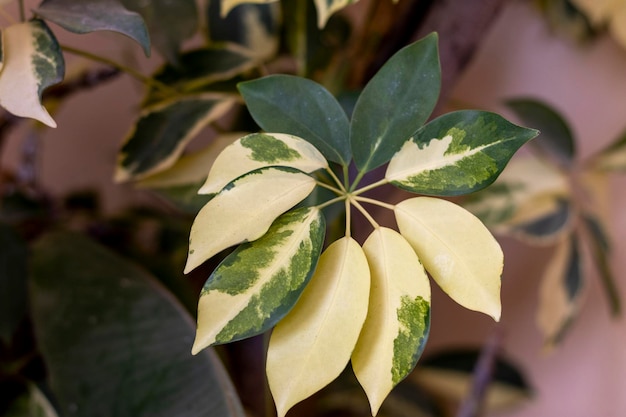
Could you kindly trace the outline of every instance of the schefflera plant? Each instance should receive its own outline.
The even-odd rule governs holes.
[[[424,348],[430,329],[430,285],[427,272],[457,303],[500,320],[500,286],[504,255],[494,237],[473,214],[441,197],[461,195],[484,188],[493,182],[519,147],[537,135],[537,131],[516,126],[493,113],[472,110],[449,113],[426,123],[439,96],[440,72],[436,33],[398,51],[377,73],[359,95],[350,121],[336,99],[322,86],[310,80],[286,75],[275,75],[239,84],[239,89],[253,118],[266,133],[248,134],[227,147],[216,159],[200,192],[214,197],[200,210],[192,226],[186,273],[230,246],[241,244],[216,267],[201,292],[198,310],[198,328],[192,351],[253,336],[274,328],[269,341],[266,371],[279,416],[335,379],[350,361],[375,416],[387,394],[414,368]],[[326,225],[323,209],[337,202],[345,206],[345,235],[324,248]],[[421,195],[394,205],[365,196],[366,192],[388,183]],[[374,229],[362,246],[351,235],[351,208],[363,213]],[[399,231],[379,225],[363,204],[377,205],[393,210]],[[384,178],[359,187],[365,174],[388,163]],[[332,196],[325,200],[306,198],[316,189],[330,190]]]

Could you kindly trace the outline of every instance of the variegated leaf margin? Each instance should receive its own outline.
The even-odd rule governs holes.
[[[329,166],[327,161],[319,151],[308,142],[303,139],[291,135],[274,133],[255,133],[243,137],[224,149],[216,159],[205,183],[198,192],[202,194],[213,194],[218,192],[231,181],[248,172],[267,166],[288,166],[309,173]]]
[[[306,174],[294,169],[285,167],[269,167],[251,172],[233,181],[202,208],[196,217],[190,231],[189,250],[185,271],[187,273],[224,249],[243,242],[256,240],[265,234],[275,219],[308,196],[315,187],[315,180]]]
[[[332,14],[353,3],[355,3],[359,0],[314,0],[315,5],[317,10],[318,23],[318,27],[323,28],[328,20]]]
[[[279,0],[221,0],[221,16],[226,16],[232,9],[241,4],[249,3],[260,4],[265,4],[275,2]]]
[[[0,105],[15,116],[33,118],[51,127],[56,127],[56,123],[41,103],[42,93],[45,88],[62,81],[65,69],[64,60],[58,42],[46,24],[41,20],[35,19],[28,22],[15,24],[3,29],[1,33],[2,41],[2,67],[0,73]]]
[[[154,105],[145,109],[128,135],[120,151],[114,179],[119,182],[142,178],[171,167],[180,156],[189,142],[205,127],[213,121],[221,117],[232,108],[236,101],[234,97],[217,95],[208,93],[187,97],[183,99],[177,98]]]
[[[385,175],[386,179],[393,184],[405,190],[426,195],[447,196],[461,195],[480,190],[493,182],[502,171],[514,153],[524,144],[539,133],[535,130],[519,127],[507,121],[495,113],[468,110],[448,113],[432,121],[416,132],[391,159]]]
[[[226,343],[259,334],[274,326],[294,305],[313,273],[323,245],[325,232],[325,221],[320,211],[315,208],[301,208],[289,212],[278,218],[264,236],[253,242],[242,245],[225,259],[214,271],[204,286],[200,296],[198,311],[198,327],[192,353],[196,353],[209,345]]]
[[[332,243],[322,254],[316,270],[300,299],[289,314],[277,324],[270,338],[267,356],[267,375],[270,388],[275,401],[279,417],[283,417],[292,406],[313,394],[331,382],[343,371],[350,359],[367,313],[370,284],[370,276],[367,260],[360,245],[351,237],[344,237]]]
[[[387,228],[377,228],[362,246],[367,258],[372,278],[368,314],[351,359],[355,375],[367,394],[371,407],[372,415],[376,415],[383,401],[395,386],[413,370],[425,346],[430,327],[430,284],[425,271],[412,247],[398,232]]]
[[[500,292],[503,263],[503,253],[498,243],[481,221],[462,207],[442,199],[427,197],[416,197],[402,202],[395,206],[395,216],[400,232],[411,245],[426,269],[441,288],[459,304],[469,309],[482,312],[499,321],[501,313]]]

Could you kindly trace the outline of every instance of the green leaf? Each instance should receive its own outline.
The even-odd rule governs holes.
[[[561,163],[568,166],[572,163],[575,156],[575,140],[570,127],[560,114],[553,108],[545,103],[535,99],[527,98],[519,98],[506,101],[506,105],[515,112],[515,113],[524,124],[539,130],[541,133],[540,137],[533,143],[540,149],[547,152],[553,156]]]
[[[497,114],[480,111],[459,111],[446,114],[436,119],[417,131],[411,139],[405,142],[400,151],[393,156],[386,172],[386,179],[396,186],[415,193],[440,196],[455,196],[477,191],[491,184],[500,174],[514,153],[524,144],[537,135],[537,131],[520,127],[510,123]]]
[[[319,169],[328,168],[328,164],[325,158],[308,142],[300,138],[291,135],[270,133],[256,133],[245,136],[234,142],[219,154],[211,168],[207,180],[199,192],[203,194],[213,194],[218,192],[229,183],[240,176],[257,169],[272,166],[287,166],[307,173],[311,173]]]
[[[201,182],[180,185],[162,186],[164,187],[153,188],[151,191],[167,201],[183,212],[195,215],[206,205],[211,198],[210,196],[198,194],[198,191],[202,185],[203,181],[199,181]]]
[[[171,100],[154,105],[144,110],[128,135],[118,157],[118,164],[115,176],[116,181],[125,181],[144,177],[166,169],[172,167],[184,150],[186,146],[196,135],[203,128],[213,121],[218,119],[231,109],[235,102],[233,98],[209,94],[205,94]]]
[[[353,3],[355,3],[359,0],[314,0],[315,5],[317,10],[318,20],[318,25],[320,29],[324,27],[326,23],[332,14]]]
[[[476,349],[456,349],[442,351],[424,358],[420,361],[420,365],[410,377],[411,381],[431,394],[431,398],[459,403],[469,396],[475,369],[479,359],[480,351]],[[520,366],[506,356],[498,354],[495,359],[490,383],[487,389],[483,406],[483,412],[491,414],[510,410],[531,400],[533,395],[533,390]]]
[[[570,230],[572,216],[570,204],[571,192],[568,180],[562,171],[538,158],[527,156],[514,158],[494,183],[489,187],[470,196],[462,205],[475,215],[493,231],[502,234],[511,235],[534,244],[550,244]]]
[[[370,284],[370,276],[367,261],[360,245],[351,237],[344,237],[334,242],[322,253],[316,270],[300,299],[286,317],[278,323],[271,335],[267,355],[267,375],[270,388],[275,401],[279,417],[283,417],[292,406],[318,391],[339,376],[349,361],[367,313]]]
[[[264,4],[242,4],[231,12],[225,17],[220,16],[221,0],[210,0],[207,8],[208,36],[211,42],[233,42],[244,47],[260,59],[267,59],[275,55],[278,51],[281,26],[280,8],[278,3]]]
[[[27,311],[27,261],[28,253],[26,244],[23,240],[12,228],[0,222],[0,338],[0,342],[4,342],[6,346],[10,345],[13,336],[21,322],[25,318]]]
[[[121,0],[123,4],[127,9],[139,13],[144,19],[148,27],[152,43],[168,62],[176,64],[178,61],[178,55],[184,41],[194,35],[198,28],[198,12],[195,0],[152,0],[148,1],[140,0]]]
[[[46,88],[63,80],[64,72],[64,60],[58,42],[44,21],[35,19],[28,22],[11,25],[2,30],[2,66],[0,74],[0,105],[16,116],[33,118],[51,127],[56,127],[56,123],[41,104],[42,92]]]
[[[582,217],[586,228],[589,239],[592,252],[593,260],[600,275],[603,288],[609,304],[611,313],[614,317],[618,317],[621,313],[621,298],[616,279],[612,271],[609,258],[611,254],[610,238],[606,231],[606,227],[602,223],[600,218],[591,213],[583,213]]]
[[[146,272],[83,236],[66,233],[48,234],[34,246],[31,281],[35,333],[50,376],[52,390],[56,393],[61,415],[86,416],[171,416],[178,415],[243,417],[244,413],[237,399],[236,394],[214,352],[208,350],[194,357],[189,352],[194,332],[194,323],[182,306]]]
[[[192,352],[197,352],[210,345],[226,343],[260,334],[271,328],[288,313],[296,302],[314,272],[324,242],[325,228],[324,217],[317,208],[301,208],[289,212],[278,218],[264,236],[253,242],[242,245],[222,261],[206,282],[201,293],[198,308],[198,328]]]
[[[13,389],[7,391],[11,392],[15,389],[19,389],[23,392],[9,404],[7,409],[3,409],[4,412],[3,417],[59,417],[59,415],[52,405],[50,401],[38,386],[29,381],[19,382],[19,387],[10,387]]]
[[[500,293],[503,253],[498,243],[480,220],[461,207],[446,200],[427,197],[416,197],[404,201],[395,206],[395,216],[401,234],[411,245],[426,269],[441,288],[459,304],[469,309],[482,312],[489,315],[498,321],[501,313]]]
[[[104,30],[117,32],[125,35],[137,41],[143,48],[146,56],[150,56],[150,40],[147,28],[142,17],[137,13],[130,11],[124,7],[120,0],[44,0],[34,12],[46,20],[56,23],[70,32],[81,34]]]
[[[570,325],[578,312],[585,284],[583,259],[580,254],[579,242],[577,236],[573,235],[560,241],[542,277],[539,296],[539,306],[537,314],[537,322],[544,336],[544,342],[547,348],[551,348],[560,343],[564,337]]]
[[[251,69],[258,65],[258,60],[251,56],[249,52],[233,45],[215,46],[189,51],[181,55],[177,65],[167,64],[157,71],[154,76],[156,80],[178,90],[187,92],[201,89],[214,82],[227,80]]]
[[[301,201],[314,189],[316,184],[314,179],[300,171],[284,167],[269,167],[248,173],[232,182],[203,207],[195,219],[190,232],[189,251],[185,274],[221,251],[233,245],[248,241],[254,241],[265,234],[275,219]]]
[[[424,269],[410,244],[396,231],[386,228],[377,228],[362,246],[367,258],[372,278],[370,293],[368,314],[351,359],[354,373],[367,394],[371,407],[372,415],[376,415],[383,402],[392,389],[413,370],[426,344],[430,327],[430,284]]]
[[[221,11],[220,15],[223,17],[226,17],[232,9],[240,5],[245,4],[251,3],[260,4],[264,4],[273,3],[279,0],[220,0],[221,4]]]
[[[402,145],[430,116],[438,99],[440,87],[440,72],[436,34],[432,34],[402,49],[389,59],[373,78],[368,83],[361,94],[355,106],[350,129],[350,140],[355,162],[360,172],[367,172],[387,162],[400,149]]]
[[[349,124],[346,114],[332,95],[322,86],[310,80],[288,75],[273,75],[251,81],[240,83],[238,87],[254,120],[265,131],[295,135],[308,141],[314,146],[329,160],[347,166],[351,158],[349,143]]]

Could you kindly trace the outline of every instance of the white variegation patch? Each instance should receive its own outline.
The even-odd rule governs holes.
[[[501,314],[500,292],[503,263],[503,254],[499,244],[479,219],[463,208],[446,200],[427,197],[418,197],[403,201],[395,206],[395,215],[400,232],[412,246],[426,269],[441,288],[458,303],[469,309],[482,312],[491,316],[498,322]]]
[[[323,28],[332,14],[353,3],[355,3],[359,0],[314,0],[316,7],[318,18],[318,27]]]
[[[315,147],[303,139],[291,135],[275,133],[254,133],[238,140],[223,150],[217,158],[212,166],[205,184],[199,190],[199,194],[213,194],[218,192],[227,184],[245,173],[267,166],[287,166],[308,173],[328,167],[327,161]]]
[[[223,190],[202,208],[195,219],[190,232],[189,253],[185,270],[185,274],[221,251],[233,245],[246,241],[253,241],[265,234],[274,220],[280,215],[308,196],[314,188],[316,184],[314,179],[299,171],[277,168],[266,168],[239,178]]]
[[[368,314],[351,359],[355,375],[367,394],[371,407],[372,415],[376,415],[383,401],[397,383],[412,371],[424,347],[428,335],[430,319],[430,284],[425,271],[412,247],[398,232],[387,228],[377,228],[362,246],[367,258],[372,278]]]
[[[237,6],[241,4],[251,3],[258,4],[265,4],[275,2],[279,0],[221,0],[221,6],[220,13],[222,17],[227,16],[230,11]]]
[[[292,406],[318,391],[336,378],[346,367],[356,343],[367,313],[370,284],[370,275],[367,260],[360,245],[350,237],[345,237],[330,245],[321,256],[315,273],[295,307],[275,328],[270,339],[267,356],[267,373],[269,385],[276,404],[279,417],[283,417]]]
[[[2,56],[3,64],[0,74],[0,105],[15,116],[33,118],[51,127],[56,127],[56,123],[40,102],[44,88],[62,81],[64,72],[64,60],[58,44],[54,36],[42,20],[33,20],[28,22],[12,25],[2,30]]]

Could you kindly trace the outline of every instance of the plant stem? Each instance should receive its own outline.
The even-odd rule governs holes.
[[[345,237],[351,237],[351,213],[350,206],[351,206],[350,202],[347,198],[345,201],[346,221]]]
[[[386,184],[389,182],[386,178],[384,178],[376,182],[370,184],[354,191],[353,192],[352,194],[356,196],[364,193],[368,191]],[[355,183],[356,185],[356,180]]]
[[[353,200],[355,201],[367,203],[375,205],[391,210],[395,210],[395,205],[390,204],[377,200],[365,197],[358,196],[354,196]]]
[[[333,180],[338,186],[341,191],[339,192],[343,193],[346,193],[346,189],[344,185],[336,175],[333,170],[329,167],[326,170],[329,174]]]
[[[351,204],[361,212],[365,218],[369,221],[372,226],[376,229],[380,228],[380,226],[364,207],[359,203],[358,198],[355,197],[350,200]]]
[[[19,6],[20,20],[21,22],[25,22],[26,20],[26,16],[24,0],[19,0]]]
[[[316,184],[321,187],[329,190],[340,196],[344,194],[345,194],[345,192],[336,188],[331,185],[328,184],[321,181],[316,181]]]
[[[153,87],[166,93],[179,93],[176,89],[170,87],[165,84],[150,77],[144,75],[138,71],[132,68],[119,63],[107,58],[79,49],[65,45],[61,45],[62,50],[66,52],[81,56],[85,58],[111,66],[120,70],[126,73],[147,85]]]
[[[324,202],[316,206],[316,208],[320,210],[324,208],[340,201],[346,200],[346,196],[344,195],[340,195],[340,196]]]

